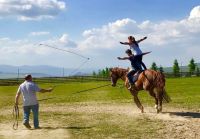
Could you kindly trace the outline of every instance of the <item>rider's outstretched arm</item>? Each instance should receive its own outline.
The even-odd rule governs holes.
[[[146,37],[143,38],[139,40],[137,40],[137,43],[141,43],[140,42],[145,40],[146,39],[148,38]]]
[[[127,45],[131,44],[128,42],[120,42],[120,44]]]
[[[116,57],[120,60],[128,60],[130,58],[128,57],[124,57],[120,58],[122,57]]]

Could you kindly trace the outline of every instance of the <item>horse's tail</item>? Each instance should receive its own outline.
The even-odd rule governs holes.
[[[169,103],[171,100],[170,96],[168,95],[164,87],[163,92],[163,98],[164,102]]]
[[[155,80],[156,85],[155,86],[161,89],[164,88],[165,84],[165,78],[164,74],[160,72],[156,72],[156,75],[154,80]]]
[[[165,89],[165,75],[161,72],[157,72],[157,77],[156,75],[157,78],[156,79],[157,87],[161,89],[162,91],[163,98],[164,102],[169,103],[171,100],[170,96],[168,95]]]
[[[171,100],[170,96],[168,95],[165,89],[165,75],[163,73],[159,72],[158,73],[157,71],[155,80],[156,86],[156,87],[160,89],[161,90],[164,102],[169,103]]]

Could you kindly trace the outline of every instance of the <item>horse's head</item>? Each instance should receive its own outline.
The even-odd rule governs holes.
[[[110,68],[110,74],[112,86],[115,87],[118,79],[121,78],[123,81],[125,78],[125,76],[128,70],[126,69],[124,69],[116,67],[114,68]]]

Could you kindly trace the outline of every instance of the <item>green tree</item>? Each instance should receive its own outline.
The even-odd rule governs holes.
[[[109,68],[106,67],[105,72],[106,70],[106,77],[109,77]]]
[[[195,68],[196,70],[196,65],[194,60],[193,57],[190,61],[189,66],[188,64],[190,74],[194,74]]]
[[[106,77],[106,72],[104,68],[102,71],[102,76],[105,77]]]
[[[102,70],[99,70],[98,72],[98,76],[102,76]]]
[[[109,77],[109,72],[110,74],[109,68],[105,67],[107,68],[99,70],[97,76],[102,77]],[[93,73],[93,75],[94,75],[94,74]]]
[[[162,74],[164,71],[163,67],[161,66],[160,65],[159,70]]]
[[[92,74],[94,76],[96,76],[96,72],[94,70]]]
[[[153,62],[151,66],[151,69],[154,70],[158,70],[158,68],[155,62]]]
[[[176,58],[174,61],[173,69],[173,73],[175,77],[179,76],[180,72],[180,68],[177,60]]]
[[[196,75],[199,76],[200,76],[200,71],[198,66],[196,69]]]

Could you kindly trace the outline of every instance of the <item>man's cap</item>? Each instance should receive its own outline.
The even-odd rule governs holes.
[[[31,77],[31,74],[26,74],[24,77],[25,81],[26,80]]]

